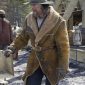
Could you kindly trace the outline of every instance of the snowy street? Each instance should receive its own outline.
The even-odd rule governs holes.
[[[19,60],[17,61],[12,62],[14,63],[14,76],[12,78],[8,79],[6,77],[6,80],[8,84],[6,85],[24,85],[24,83],[21,79],[21,77],[23,74],[25,70],[27,58],[27,54],[28,55],[26,51],[20,51],[19,54]],[[80,67],[75,67],[77,68],[70,68],[70,72],[67,74],[66,78],[60,81],[59,84],[60,85],[85,85],[85,69],[84,69]],[[45,78],[45,76],[42,81],[42,85],[46,85],[44,84]]]

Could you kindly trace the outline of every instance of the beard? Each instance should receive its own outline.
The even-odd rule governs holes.
[[[38,17],[37,12],[33,11],[33,13],[34,17]]]
[[[42,12],[35,10],[33,10],[33,15],[36,17],[41,17],[43,14],[43,10],[40,11]]]
[[[33,12],[34,17],[40,17],[41,16],[38,12],[34,11]]]

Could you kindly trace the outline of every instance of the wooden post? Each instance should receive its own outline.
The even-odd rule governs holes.
[[[82,27],[85,28],[85,10],[83,10],[82,15]]]
[[[85,0],[79,0],[81,5],[82,13],[82,28],[85,28]]]

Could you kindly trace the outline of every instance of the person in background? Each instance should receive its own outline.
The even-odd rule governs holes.
[[[4,10],[0,10],[0,50],[1,50],[5,49],[9,44],[10,46],[10,44],[13,40],[12,34],[12,30],[10,22],[5,18],[5,11]]]
[[[13,40],[15,40],[17,36],[22,30],[22,28],[18,26],[14,26],[12,30],[13,32]],[[18,60],[18,50],[16,50],[16,51],[13,55],[14,60]]]
[[[7,50],[11,49],[9,50],[11,51],[7,51],[6,50],[5,55],[7,58],[11,52],[14,53],[16,49],[20,49],[27,45],[29,40],[31,41],[32,49],[30,56],[27,63],[27,67],[25,73],[23,77],[24,82],[25,80],[25,85],[41,85],[42,79],[44,75],[46,77],[45,84],[46,85],[58,85],[59,80],[63,79],[68,71],[69,67],[69,42],[67,28],[66,22],[54,9],[51,5],[54,3],[52,1],[44,0],[30,0],[29,4],[30,4],[32,8],[32,12],[30,13],[26,16],[22,32],[20,33],[9,47]]]
[[[17,30],[16,32],[17,29],[15,25],[13,29],[12,28],[13,34],[13,39],[14,41],[17,35]],[[13,59],[16,60],[18,60],[18,50],[16,50],[16,51],[13,55]]]

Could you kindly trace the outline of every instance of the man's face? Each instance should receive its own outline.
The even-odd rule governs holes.
[[[34,14],[34,15],[39,16],[42,14],[42,5],[38,4],[31,4],[32,10]]]

